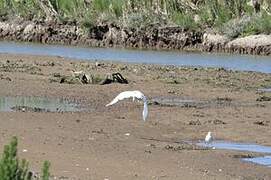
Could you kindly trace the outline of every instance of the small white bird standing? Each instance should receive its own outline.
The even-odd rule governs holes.
[[[114,104],[121,100],[129,98],[133,98],[133,102],[135,99],[139,100],[143,100],[144,104],[142,115],[143,115],[143,119],[145,122],[148,114],[147,99],[145,95],[141,92],[137,90],[133,91],[126,91],[122,92],[118,95],[108,104],[105,106],[109,106]]]
[[[209,131],[205,138],[205,143],[210,143],[213,139],[213,138],[210,131]]]

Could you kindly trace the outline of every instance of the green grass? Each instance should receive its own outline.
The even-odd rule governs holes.
[[[4,152],[0,161],[0,177],[4,180],[24,180],[28,179],[28,163],[24,159],[20,161],[18,160],[17,155],[17,138],[12,138],[12,139],[9,145],[6,145],[4,148]]]
[[[90,4],[87,3],[83,0],[49,0],[58,15],[58,20],[63,21],[76,21],[85,28],[89,28],[99,24],[105,24],[107,23],[114,24],[120,27],[137,28],[152,26],[154,24],[160,24],[160,26],[174,25],[182,27],[184,29],[203,29],[207,27],[220,30],[237,19],[241,19],[245,16],[254,16],[253,7],[248,5],[249,0],[203,0],[196,4],[192,3],[196,0],[189,0],[185,1],[181,0],[101,0],[92,0]],[[0,0],[0,15],[18,16],[29,19],[34,18],[40,18],[45,16],[45,14],[39,6],[38,0]],[[263,12],[268,11],[271,13],[270,0],[263,0],[265,5],[262,6],[263,19],[257,18],[250,25],[239,28],[238,33],[232,33],[237,36],[254,33],[270,33],[270,14]],[[194,19],[196,14],[200,18],[196,23]]]
[[[196,29],[197,25],[193,18],[194,17],[190,14],[188,14],[180,13],[177,12],[172,15],[172,21],[177,25],[183,28],[184,29]]]
[[[18,141],[16,137],[13,137],[10,143],[10,144],[4,146],[4,151],[1,157],[0,162],[0,179],[3,180],[31,180],[33,179],[33,175],[29,170],[29,164],[25,159],[19,160],[18,156],[17,155],[17,151]],[[42,180],[49,180],[50,173],[49,172],[50,163],[47,161],[45,161],[43,166],[42,175]]]
[[[257,14],[249,16],[247,15],[240,18],[236,18],[229,21],[224,24],[220,27],[220,33],[224,34],[228,37],[231,38],[235,38],[240,36],[242,37],[250,35],[261,34],[261,33],[266,34],[271,34],[271,16],[266,14],[267,13],[263,13],[261,14]]]
[[[35,17],[40,17],[42,12],[41,12],[37,2],[36,0],[0,0],[0,11],[2,15],[2,11],[3,12],[7,13],[12,16],[16,15],[19,16],[29,19],[31,19]]]
[[[267,34],[271,34],[271,16],[265,13],[260,16],[257,16],[253,18],[252,19],[248,25],[246,26],[241,34],[242,36],[246,36],[248,35],[264,33]]]
[[[41,176],[42,180],[49,180],[50,174],[49,170],[50,166],[50,165],[49,161],[45,161],[43,165],[42,172],[42,178]]]

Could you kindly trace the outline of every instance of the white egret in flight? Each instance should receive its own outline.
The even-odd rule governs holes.
[[[148,113],[147,100],[146,96],[141,92],[137,90],[135,91],[126,91],[122,92],[118,95],[108,104],[105,106],[109,106],[114,104],[121,100],[129,98],[133,98],[133,102],[135,99],[139,100],[143,100],[144,105],[142,114],[143,116],[143,120],[145,121],[147,117]]]

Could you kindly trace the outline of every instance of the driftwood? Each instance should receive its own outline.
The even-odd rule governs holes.
[[[120,73],[114,73],[112,74],[113,80],[113,82],[117,82],[123,84],[128,84],[128,81],[124,78],[123,77]]]
[[[119,73],[113,73],[112,76],[112,78],[108,78],[108,77],[99,84],[101,85],[109,84],[111,83],[115,83],[128,84],[128,81]]]
[[[104,79],[99,82],[100,81],[94,80],[96,79],[93,75],[89,75],[87,74],[83,71],[72,71],[72,75],[73,79],[77,79],[78,80],[83,84],[95,84],[99,83],[101,85],[109,84],[111,83],[115,83],[128,84],[127,78],[126,80],[120,73],[114,73],[109,76],[108,76]],[[64,83],[66,79],[66,77],[64,80],[60,81],[60,83]]]

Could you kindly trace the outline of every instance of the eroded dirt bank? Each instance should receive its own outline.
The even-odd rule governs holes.
[[[137,28],[131,29],[120,28],[112,25],[104,25],[92,27],[87,30],[80,27],[75,23],[68,23],[64,24],[56,23],[46,23],[41,21],[29,22],[16,19],[12,21],[0,21],[0,39],[5,40],[10,40],[47,43],[52,44],[69,44],[74,45],[78,44],[95,47],[119,47],[140,48],[163,49],[172,49],[201,51],[214,52],[223,52],[244,54],[267,55],[271,55],[271,35],[263,35],[249,36],[244,38],[240,38],[232,40],[220,35],[210,34],[204,32],[188,31],[178,27],[163,27],[155,26],[141,29]]]
[[[252,179],[271,179],[271,168],[242,162],[237,157],[253,156],[253,153],[218,150],[208,150],[188,145],[181,141],[203,139],[208,131],[212,131],[216,139],[221,139],[242,142],[250,142],[271,146],[271,136],[270,111],[271,105],[269,92],[259,92],[258,88],[271,87],[271,75],[261,73],[228,71],[224,69],[175,67],[171,66],[139,65],[116,63],[76,61],[53,57],[10,55],[0,54],[0,96],[39,96],[51,98],[64,97],[81,103],[86,107],[86,111],[73,113],[69,112],[56,113],[48,112],[0,112],[0,150],[15,134],[19,139],[19,156],[28,159],[33,170],[38,172],[44,160],[48,160],[52,163],[51,173],[57,179],[72,179],[76,180],[101,179],[119,180],[136,179],[197,179],[214,179],[218,180],[231,179],[247,180]],[[120,91],[136,89],[142,91],[150,100],[158,97],[192,99],[196,102],[209,102],[206,106],[196,104],[183,106],[168,105],[162,103],[149,103],[149,116],[146,122],[141,121],[142,104],[127,100],[110,107],[105,107]],[[96,79],[103,79],[109,74],[119,72],[128,80],[128,84],[115,83],[104,85],[94,83],[84,84],[79,82],[69,83],[61,83],[57,77],[67,77],[72,75],[72,70],[86,72]]]

